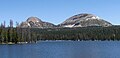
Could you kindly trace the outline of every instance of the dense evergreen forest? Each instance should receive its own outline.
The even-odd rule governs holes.
[[[49,28],[31,28],[27,27],[29,28],[13,27],[13,22],[14,21],[10,20],[10,26],[6,27],[5,26],[5,21],[4,24],[1,24],[0,29],[0,44],[7,44],[11,43],[15,44],[23,42],[30,43],[36,42],[40,40],[44,41],[47,40],[67,40],[80,41],[84,41],[93,40],[91,41],[99,40],[103,41],[108,40],[120,40],[120,26],[115,26],[105,27],[95,26],[87,27],[71,28],[61,28],[63,27],[59,28],[61,27]],[[17,23],[16,25],[18,25]]]
[[[120,26],[112,26],[110,27],[88,27],[72,28],[41,28],[43,29],[39,28],[22,28],[18,27],[14,28],[13,27],[9,27],[3,28],[5,27],[0,27],[0,43],[6,43],[13,42],[11,43],[25,42],[32,43],[30,42],[35,42],[41,40],[71,40],[75,41],[82,40],[86,41],[87,40],[99,40],[103,41],[108,40],[120,40]]]
[[[100,41],[109,40],[120,40],[120,26],[112,26],[110,27],[86,27],[72,28],[50,28],[44,29],[32,28],[31,31],[34,32],[35,36],[36,36],[37,40],[76,40],[74,41],[82,40],[86,40],[84,41],[89,40],[94,40],[92,41],[97,40],[102,40]]]

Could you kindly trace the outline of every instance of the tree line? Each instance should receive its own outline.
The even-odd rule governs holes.
[[[38,35],[36,35],[39,40],[74,40],[75,41],[82,40],[86,41],[87,40],[94,40],[92,41],[97,40],[102,40],[100,41],[110,40],[120,40],[120,26],[116,26],[106,27],[97,27],[93,26],[95,27],[86,27],[72,28],[55,28],[41,29],[36,28],[34,29],[35,28],[31,29]]]
[[[103,41],[108,40],[120,40],[120,26],[114,26],[106,27],[102,27],[98,26],[100,27],[95,26],[87,27],[71,28],[56,28],[58,27],[52,28],[29,28],[31,27],[25,28],[17,27],[13,27],[13,22],[14,21],[10,20],[10,25],[11,26],[5,27],[5,23],[3,24],[1,24],[0,29],[0,43],[11,43],[9,42],[14,43],[26,42],[29,43],[36,42],[40,40],[44,40],[42,41],[47,40],[71,40],[76,41],[80,40],[80,41],[84,40],[85,41],[90,40],[94,41],[95,40],[99,40]]]
[[[17,27],[13,27],[13,22],[11,19],[10,22],[9,26],[6,27],[5,22],[3,23],[5,24],[1,23],[0,30],[0,43],[4,44],[2,43],[6,44],[13,43],[11,44],[15,43],[13,44],[22,43],[28,42],[27,43],[35,42],[38,40],[34,38],[36,37],[35,36],[34,32],[31,31],[31,28],[25,28]],[[17,22],[16,25],[19,25]]]

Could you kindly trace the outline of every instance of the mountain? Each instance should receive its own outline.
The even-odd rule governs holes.
[[[62,27],[81,27],[94,26],[100,26],[105,27],[112,26],[112,24],[100,18],[99,17],[92,14],[83,13],[81,14],[75,15],[69,18],[62,23],[58,25]]]
[[[19,26],[23,28],[31,27],[32,28],[47,28],[60,27],[71,27],[69,28],[76,27],[84,27],[93,26],[97,26],[108,27],[113,25],[111,23],[104,20],[95,15],[91,14],[83,13],[81,14],[75,15],[69,18],[62,23],[58,25],[57,26],[51,23],[42,21],[42,20],[36,17],[29,17],[26,21],[21,23]]]
[[[45,22],[40,19],[36,17],[29,17],[26,21],[21,23],[20,26],[20,27],[25,28],[29,27],[34,28],[51,28],[55,26],[54,24],[47,22]]]

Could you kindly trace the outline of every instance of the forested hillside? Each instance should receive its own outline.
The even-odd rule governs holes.
[[[113,26],[111,27],[88,27],[74,28],[55,28],[43,29],[39,29],[35,28],[31,29],[32,31],[36,33],[37,38],[40,40],[103,40],[101,41],[108,40],[120,40],[120,26]]]
[[[13,42],[11,43],[25,42],[32,43],[30,42],[35,42],[41,40],[74,40],[72,41],[82,40],[86,41],[87,40],[102,40],[100,41],[109,40],[120,40],[120,26],[113,26],[109,27],[87,27],[71,28],[41,28],[43,29],[39,28],[25,28],[15,27],[17,28],[9,27],[0,27],[0,43],[6,43]]]

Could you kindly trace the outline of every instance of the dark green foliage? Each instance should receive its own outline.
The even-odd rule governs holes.
[[[88,27],[74,28],[55,28],[41,29],[36,28],[30,29],[37,34],[36,37],[37,35],[37,39],[42,40],[103,40],[101,41],[108,40],[120,40],[120,26],[114,26],[110,27]]]
[[[120,26],[112,26],[110,27],[88,27],[72,28],[42,28],[44,29],[36,28],[18,28],[20,27],[12,28],[14,27],[2,28],[1,26],[0,31],[0,43],[6,43],[13,42],[11,43],[25,42],[32,43],[30,42],[35,42],[39,40],[75,40],[73,41],[82,40],[86,40],[84,41],[89,40],[102,40],[100,41],[109,40],[120,40]]]

